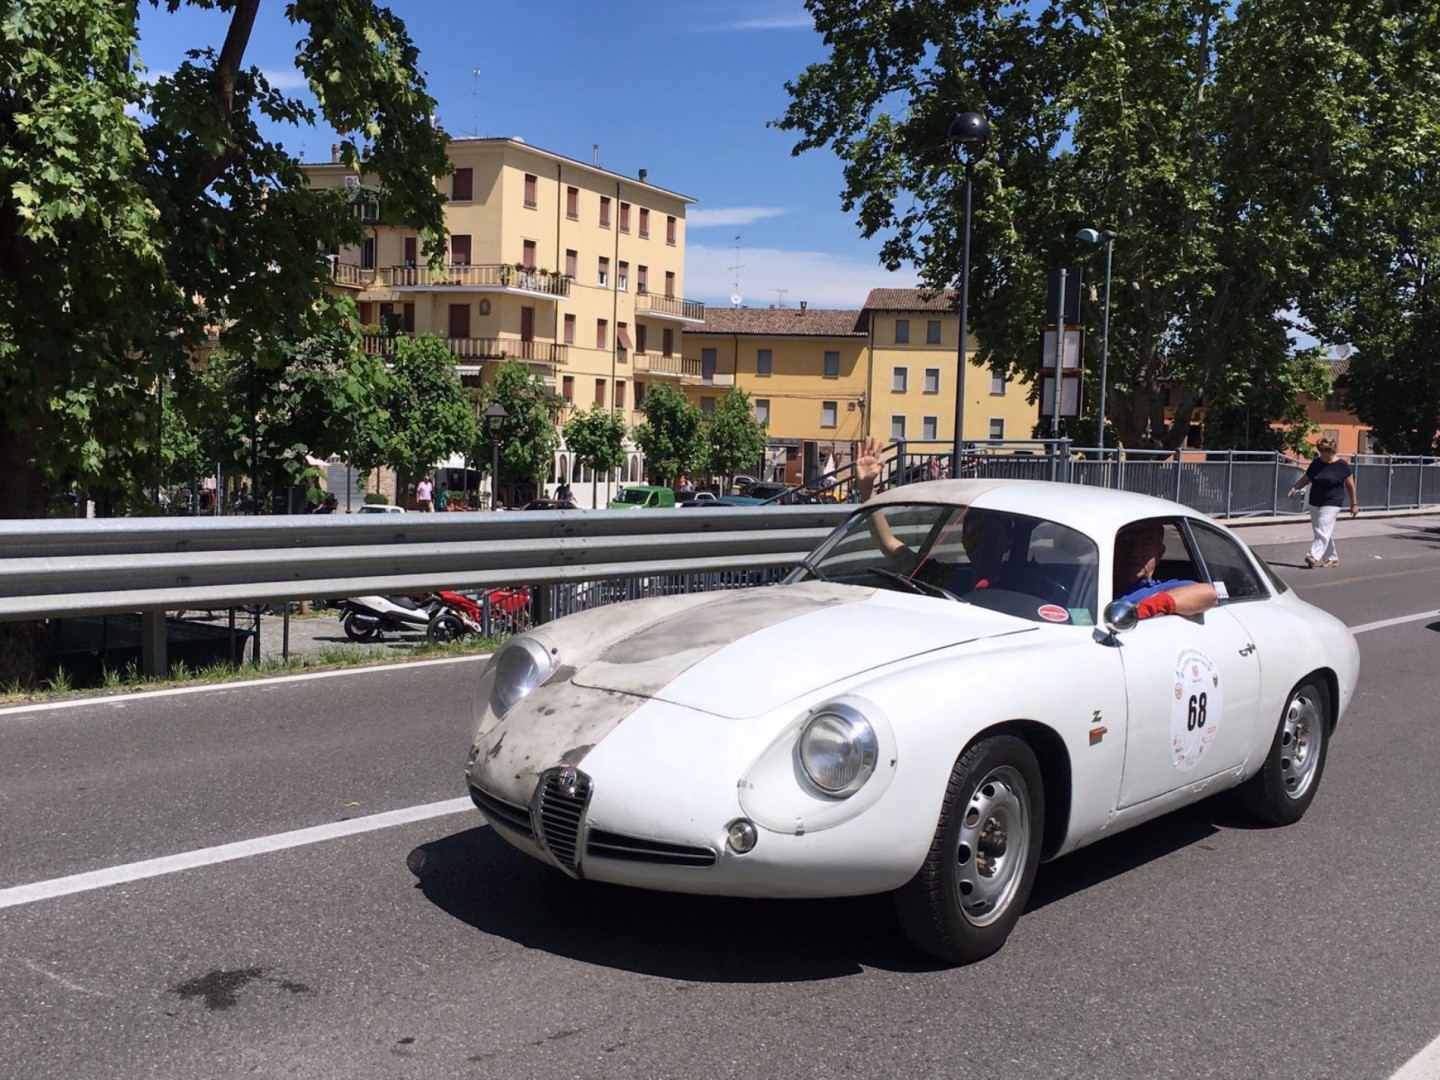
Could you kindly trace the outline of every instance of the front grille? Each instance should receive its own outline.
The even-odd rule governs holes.
[[[585,848],[587,857],[598,857],[666,865],[703,867],[715,865],[717,859],[715,852],[709,849],[622,835],[601,830],[590,830]]]
[[[492,825],[503,827],[521,834],[524,838],[533,840],[534,836],[529,810],[498,798],[471,784],[469,790],[472,800]]]
[[[550,770],[542,775],[536,798],[537,838],[562,868],[571,873],[578,874],[579,840],[592,787],[590,778],[572,768]]]

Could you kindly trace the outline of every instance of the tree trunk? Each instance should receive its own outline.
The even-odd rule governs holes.
[[[0,518],[15,519],[44,518],[47,506],[44,478],[33,465],[28,443],[23,434],[0,426]],[[17,683],[23,686],[36,686],[45,673],[47,659],[46,636],[42,622],[27,621],[0,624],[0,686]]]

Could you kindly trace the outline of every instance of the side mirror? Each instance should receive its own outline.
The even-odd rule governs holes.
[[[1133,628],[1139,621],[1138,613],[1135,605],[1127,601],[1117,599],[1106,606],[1103,612],[1103,620],[1107,628],[1114,633],[1124,632]]]

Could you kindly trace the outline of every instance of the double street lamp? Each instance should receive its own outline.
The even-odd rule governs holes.
[[[499,494],[498,472],[500,431],[499,421],[509,415],[504,406],[498,402],[494,402],[485,409],[483,414],[489,423],[492,448],[491,491],[491,511],[498,510]]]
[[[982,150],[990,135],[990,125],[984,114],[976,111],[957,114],[951,121],[947,135],[948,141],[961,148],[964,159],[962,266],[961,267],[954,430],[951,477],[959,478],[962,459],[962,441],[966,368],[967,364],[966,347],[967,336],[972,187],[974,156]]]
[[[1102,322],[1102,352],[1098,408],[1097,440],[1096,445],[1102,461],[1104,457],[1104,435],[1108,366],[1108,326],[1110,310],[1110,294],[1113,245],[1118,233],[1112,229],[1097,230],[1085,227],[1076,234],[1077,239],[1086,243],[1104,243],[1106,247],[1105,295]]]

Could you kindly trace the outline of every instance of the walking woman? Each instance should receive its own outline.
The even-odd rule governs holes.
[[[1328,568],[1340,565],[1333,537],[1334,526],[1348,494],[1351,518],[1357,516],[1360,510],[1353,472],[1349,464],[1337,457],[1337,445],[1333,439],[1323,438],[1317,444],[1318,455],[1308,466],[1304,476],[1288,491],[1291,497],[1306,487],[1310,488],[1309,503],[1313,534],[1312,543],[1304,561],[1307,567],[1313,568],[1318,564]]]

